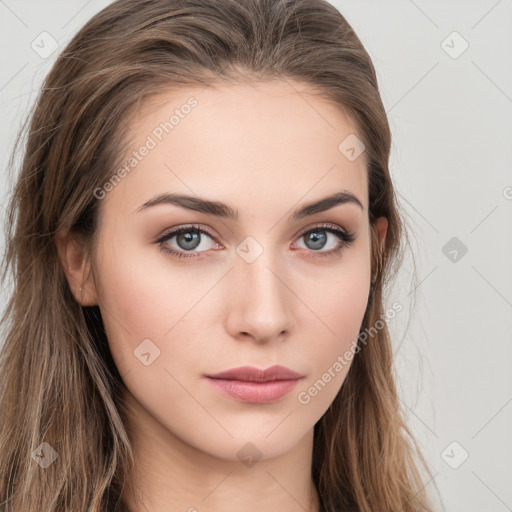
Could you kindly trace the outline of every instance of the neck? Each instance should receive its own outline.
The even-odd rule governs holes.
[[[236,457],[232,460],[221,459],[196,448],[162,426],[137,403],[133,397],[126,397],[133,412],[127,425],[133,445],[135,464],[133,472],[129,477],[122,496],[122,501],[130,512],[162,512],[175,511],[198,512],[205,509],[209,512],[259,512],[263,510],[279,510],[289,512],[321,512],[320,500],[311,476],[313,428],[291,450],[272,458],[250,459],[251,452],[256,453],[256,449],[244,441],[242,444],[249,455],[243,462]]]

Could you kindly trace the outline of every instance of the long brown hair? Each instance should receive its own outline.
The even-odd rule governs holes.
[[[55,247],[57,232],[79,233],[91,252],[96,228],[98,201],[94,193],[119,164],[127,117],[143,99],[168,89],[247,81],[298,80],[354,119],[365,145],[369,190],[369,219],[372,226],[380,215],[388,219],[387,237],[380,258],[375,235],[372,239],[372,266],[375,277],[361,331],[366,332],[383,318],[383,288],[396,272],[402,256],[405,231],[388,169],[391,135],[371,59],[346,19],[326,0],[117,0],[90,19],[61,53],[45,81],[30,120],[20,172],[12,194],[6,219],[7,244],[2,269],[2,283],[11,275],[13,291],[1,322],[6,331],[0,359],[0,507],[7,512],[86,510],[90,512],[122,511],[121,492],[134,463],[120,395],[124,384],[112,360],[98,307],[81,307],[72,295]],[[419,462],[431,477],[431,473],[404,421],[394,381],[391,342],[385,322],[358,351],[338,395],[315,427],[312,475],[325,511],[341,510],[410,512],[432,511],[422,480]],[[35,463],[38,450],[50,457],[53,449],[59,458],[46,469]]]

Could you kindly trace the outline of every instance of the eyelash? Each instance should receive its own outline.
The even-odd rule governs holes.
[[[334,249],[327,251],[317,251],[309,250],[309,252],[314,253],[316,257],[328,257],[341,252],[346,247],[350,246],[356,240],[355,233],[346,231],[335,226],[334,224],[320,224],[305,231],[300,234],[299,239],[312,232],[319,231],[327,231],[337,236],[340,241],[340,245]],[[164,251],[168,253],[173,257],[178,258],[196,259],[201,257],[192,255],[208,251],[193,252],[177,251],[164,244],[176,235],[192,231],[207,235],[217,243],[216,238],[213,234],[198,225],[186,225],[168,232],[161,236],[155,243]]]

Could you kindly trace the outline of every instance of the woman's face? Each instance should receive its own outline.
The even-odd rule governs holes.
[[[93,268],[95,281],[84,284],[84,301],[99,305],[113,356],[138,415],[157,432],[226,461],[248,456],[274,457],[289,450],[308,434],[330,405],[342,385],[352,360],[346,351],[353,351],[367,305],[370,281],[370,234],[365,156],[351,121],[328,103],[300,91],[306,87],[298,82],[271,82],[255,85],[185,90],[153,97],[130,122],[131,135],[123,171],[96,193],[101,205]],[[275,365],[286,366],[301,377],[297,380],[271,384],[221,381],[206,376],[246,365],[262,370]],[[345,241],[343,233],[353,234],[353,242]],[[347,201],[321,200],[336,196]],[[169,232],[184,227],[182,234]]]

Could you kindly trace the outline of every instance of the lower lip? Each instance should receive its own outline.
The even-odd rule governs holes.
[[[285,380],[279,380],[264,382],[253,382],[236,380],[218,379],[207,377],[212,386],[224,393],[235,398],[248,403],[268,403],[273,402],[283,397],[293,389],[301,379]]]

